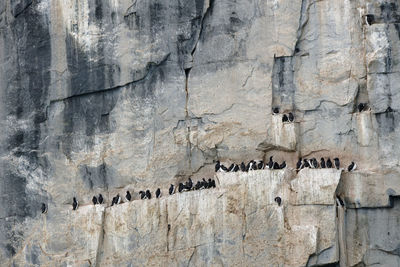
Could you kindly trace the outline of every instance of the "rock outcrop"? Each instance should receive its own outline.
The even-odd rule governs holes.
[[[303,266],[400,266],[399,234],[400,146],[399,114],[400,106],[400,3],[396,0],[246,0],[240,1],[218,0],[2,0],[0,4],[0,191],[0,266],[129,266],[154,265]],[[286,161],[288,169],[216,174],[217,188],[167,196],[167,188],[190,177],[195,181],[204,177],[214,177],[214,162],[247,162],[252,159],[268,160],[271,155],[280,162]],[[356,172],[329,170],[303,170],[297,173],[292,169],[299,158],[339,157],[344,168],[354,160],[358,167]],[[133,192],[134,201],[110,207],[112,197],[127,190]],[[160,186],[163,198],[139,201],[138,191],[149,188],[153,193]],[[92,197],[101,193],[105,196],[105,205],[91,206]],[[294,113],[294,122],[282,123],[282,114]],[[71,209],[73,196],[82,204],[76,212]],[[41,203],[48,205],[48,214],[41,214]],[[283,199],[281,207],[273,199],[278,195]],[[357,106],[366,102],[366,108],[360,112]],[[273,107],[279,107],[280,114],[272,114]]]

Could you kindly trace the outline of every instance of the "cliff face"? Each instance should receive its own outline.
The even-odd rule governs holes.
[[[316,266],[334,264],[345,266],[400,266],[400,207],[396,196],[400,194],[399,156],[400,146],[399,114],[400,104],[400,3],[395,0],[276,0],[272,1],[182,0],[5,0],[0,2],[0,126],[0,253],[0,265],[29,266],[106,266],[177,265]],[[190,178],[214,177],[214,160],[238,163],[252,159],[268,159],[272,154],[277,161],[287,160],[288,170],[216,175],[218,188],[167,196],[167,187]],[[298,157],[323,157],[340,157],[343,167],[355,160],[359,170],[352,173],[329,170],[304,170],[297,174],[292,170]],[[162,187],[164,198],[138,202],[137,191],[148,188],[153,191]],[[112,197],[127,190],[134,192],[135,201],[109,208]],[[271,109],[278,105],[282,113],[294,112],[295,123],[282,124],[281,115],[272,115]],[[92,195],[104,194],[107,205],[90,206]],[[71,209],[73,195],[77,197],[81,205],[75,213]],[[356,106],[361,103],[369,103],[365,111],[359,113]],[[48,214],[42,215],[40,209],[41,203],[48,204]],[[279,194],[284,202],[279,207],[273,200]]]

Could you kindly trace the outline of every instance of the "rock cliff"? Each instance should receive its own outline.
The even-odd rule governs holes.
[[[2,0],[0,4],[0,218],[0,266],[372,266],[400,266],[400,167],[400,44],[400,3],[396,0],[130,0]],[[214,173],[215,160],[227,163],[269,158],[272,154],[277,161],[286,160],[288,168],[281,170],[260,170],[247,173]],[[358,171],[305,169],[297,173],[294,169],[298,157],[339,157],[344,168],[354,160]],[[216,177],[217,188],[167,195],[169,185],[185,181],[189,176],[195,181],[204,177]],[[128,190],[132,191],[135,200],[110,207],[111,198]],[[163,190],[161,199],[139,200],[138,191],[149,188],[153,192],[159,187]],[[93,206],[90,198],[100,193],[104,194],[106,204]],[[282,123],[282,113],[294,112],[294,123]],[[77,211],[72,211],[72,199],[75,195],[81,204]],[[41,214],[41,203],[48,205],[48,214]],[[367,102],[367,107],[360,113],[357,106]],[[280,114],[272,114],[272,107],[280,107]],[[280,206],[273,200],[276,196],[283,198]]]

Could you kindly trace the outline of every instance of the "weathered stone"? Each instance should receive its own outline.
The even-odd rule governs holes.
[[[80,0],[5,0],[0,2],[0,189],[0,266],[134,266],[138,265],[169,266],[315,266],[339,264],[343,266],[399,266],[397,208],[400,139],[399,120],[400,98],[399,75],[400,7],[397,0],[318,1],[314,0],[235,1],[225,0]],[[167,188],[188,179],[214,178],[213,163],[218,160],[227,164],[269,159],[270,155],[279,162],[286,161],[287,169],[216,174],[217,188],[167,196]],[[293,168],[299,158],[340,157],[342,170],[303,170],[296,174]],[[161,187],[163,198],[139,202],[138,191],[149,188],[152,192]],[[118,192],[122,197],[128,189],[135,201],[110,207],[111,200]],[[105,199],[104,207],[92,207],[91,198],[101,192]],[[282,115],[291,112],[296,116],[294,123],[282,123]],[[81,205],[77,212],[71,211],[72,197],[77,197]],[[357,170],[349,174],[345,168],[353,161],[357,163]],[[39,211],[43,202],[50,208],[45,216]],[[367,109],[359,113],[357,105],[367,102]],[[280,207],[274,200],[278,195],[283,200]],[[279,107],[280,114],[272,114],[272,107]]]

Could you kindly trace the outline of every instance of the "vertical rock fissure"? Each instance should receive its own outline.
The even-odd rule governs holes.
[[[193,61],[194,55],[195,53],[199,42],[202,37],[204,28],[204,24],[206,19],[212,11],[212,10],[214,3],[215,0],[209,0],[209,4],[205,12],[200,23],[200,30],[196,41],[194,45],[193,49],[191,53],[192,57],[192,61]]]
[[[336,207],[337,215],[336,219],[337,223],[338,246],[339,254],[339,259],[340,267],[346,267],[347,265],[347,253],[345,239],[345,211],[346,213],[345,208],[337,198],[336,199]]]
[[[104,227],[105,221],[105,215],[106,211],[105,208],[102,212],[101,227],[99,234],[98,244],[96,252],[95,265],[97,267],[101,266],[100,264],[102,252],[104,244],[104,235],[105,231]]]
[[[185,72],[185,91],[186,95],[185,104],[185,118],[187,130],[187,137],[186,135],[187,143],[188,147],[187,148],[189,169],[191,169],[191,150],[192,150],[190,138],[191,130],[190,120],[188,108],[189,95],[188,86],[188,82],[191,69],[192,68],[188,68],[184,70]]]
[[[308,20],[308,16],[305,16],[306,11],[306,7],[308,3],[308,0],[302,0],[301,9],[300,13],[299,24],[297,32],[297,38],[294,49],[293,55],[295,55],[298,51],[299,53],[299,46],[303,32],[304,27]],[[308,9],[310,5],[308,5],[307,10],[308,13]]]

